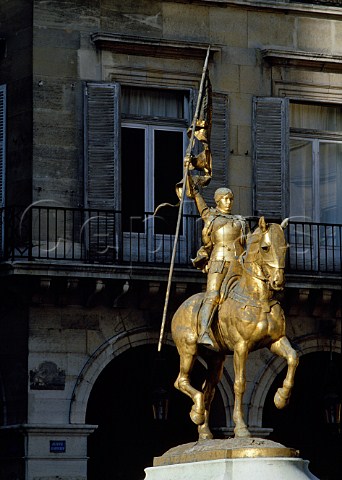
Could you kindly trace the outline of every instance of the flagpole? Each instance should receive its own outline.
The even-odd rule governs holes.
[[[195,113],[193,118],[191,134],[185,157],[188,159],[185,163],[184,168],[184,172],[182,184],[183,185],[179,208],[172,254],[170,264],[167,287],[164,306],[162,321],[158,345],[158,350],[160,353],[163,341],[166,319],[171,287],[173,273],[178,241],[182,215],[184,199],[185,199],[186,185],[189,168],[189,159],[193,146],[195,132],[203,91],[205,77],[208,66],[210,49],[210,45],[209,44],[207,51],[202,73],[202,75]]]

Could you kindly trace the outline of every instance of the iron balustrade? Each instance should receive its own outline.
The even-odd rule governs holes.
[[[342,269],[342,224],[336,224],[290,221],[286,233],[287,238],[289,245],[289,252],[287,258],[287,267],[289,271],[297,272],[328,273],[341,273]]]
[[[120,211],[33,205],[29,207],[6,207],[1,210],[0,257],[1,261],[30,260],[76,262],[115,265],[124,265],[169,266],[174,242],[174,214],[167,209],[156,217],[150,212],[146,212],[143,217],[133,217],[127,221]],[[287,271],[309,273],[341,273],[342,245],[342,225],[321,223],[290,221],[286,231],[286,236],[290,247],[287,257]],[[202,221],[198,215],[184,214],[181,226],[175,262],[179,266],[193,268],[191,261],[201,244]],[[257,224],[257,219],[250,216],[247,220],[252,231]]]
[[[155,216],[147,211],[143,217],[133,217],[124,222],[120,211],[79,208],[69,208],[35,205],[27,208],[15,207],[6,207],[1,210],[2,230],[1,228],[0,256],[1,260],[25,260],[73,261],[104,264],[147,264],[169,265],[174,239],[173,231],[174,215],[166,214]],[[190,259],[195,256],[200,244],[201,221],[198,216],[185,214],[181,226],[175,263],[184,266],[190,265]],[[126,226],[126,232],[122,225]]]

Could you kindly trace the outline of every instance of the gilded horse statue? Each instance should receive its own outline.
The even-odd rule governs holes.
[[[191,419],[198,427],[199,439],[209,439],[213,437],[209,427],[210,406],[215,392],[215,388],[221,377],[226,354],[233,352],[233,357],[235,377],[234,382],[234,403],[233,416],[235,437],[249,437],[250,433],[244,420],[242,405],[243,396],[246,388],[246,363],[249,352],[266,347],[273,353],[284,358],[287,363],[287,373],[282,385],[275,394],[274,403],[279,410],[287,405],[294,383],[295,370],[298,364],[298,356],[285,334],[285,315],[279,303],[273,298],[274,292],[283,289],[285,282],[284,271],[287,246],[284,234],[287,220],[283,221],[281,225],[273,223],[269,224],[261,217],[257,228],[247,236],[246,250],[239,260],[241,265],[239,279],[229,288],[228,296],[219,306],[217,315],[212,324],[212,334],[217,352],[197,344],[198,332],[197,319],[204,293],[199,293],[192,296],[181,305],[173,316],[171,327],[172,335],[180,356],[180,371],[175,384],[176,388],[190,397],[193,402],[190,414]],[[190,375],[199,350],[208,366],[206,379],[201,392],[191,385]]]

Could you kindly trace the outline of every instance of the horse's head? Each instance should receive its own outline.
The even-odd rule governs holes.
[[[284,287],[285,281],[284,271],[285,263],[285,258],[288,244],[285,239],[284,230],[287,224],[285,219],[281,225],[277,224],[267,224],[262,216],[259,221],[259,226],[253,233],[249,241],[247,241],[247,254],[250,261],[253,260],[260,266],[261,270],[271,289],[276,290],[280,290]]]

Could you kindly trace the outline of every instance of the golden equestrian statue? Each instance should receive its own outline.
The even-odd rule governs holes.
[[[246,386],[246,360],[249,352],[266,347],[274,354],[281,356],[287,361],[288,368],[282,387],[278,388],[274,398],[275,406],[280,409],[287,405],[294,382],[295,371],[298,364],[298,356],[285,334],[285,316],[279,302],[273,298],[274,292],[283,289],[285,281],[284,272],[287,244],[283,233],[288,221],[283,221],[281,225],[273,223],[268,224],[262,216],[254,232],[249,232],[246,239],[246,249],[236,261],[231,257],[221,259],[230,264],[228,275],[222,281],[220,296],[226,297],[222,293],[222,288],[228,291],[227,297],[221,303],[217,301],[217,291],[215,303],[218,307],[212,319],[209,310],[203,309],[210,318],[206,320],[211,324],[211,343],[208,348],[198,343],[199,336],[204,332],[199,316],[209,292],[195,294],[185,301],[174,314],[171,326],[172,336],[180,356],[180,371],[175,384],[176,388],[190,397],[193,403],[190,415],[193,422],[198,425],[199,439],[213,439],[208,423],[211,402],[214,396],[215,388],[221,377],[223,369],[223,363],[227,354],[233,352],[233,357],[235,377],[234,382],[234,391],[235,397],[233,415],[235,437],[249,437],[250,433],[244,420],[242,402]],[[208,368],[205,382],[201,392],[191,385],[190,376],[198,351],[206,361]],[[244,222],[236,219],[238,233],[233,243],[238,243],[241,251],[241,234]],[[226,245],[218,227],[216,236],[222,244]],[[225,222],[218,220],[222,223],[223,233],[225,232]],[[215,244],[211,250],[215,252]],[[233,232],[228,228],[228,234]],[[231,244],[231,237],[227,243]],[[226,273],[223,269],[221,275]]]
[[[298,364],[298,356],[285,334],[285,316],[279,302],[273,298],[274,292],[283,289],[285,281],[284,272],[287,245],[284,234],[287,219],[281,225],[273,223],[267,224],[264,218],[260,218],[258,228],[247,234],[246,221],[243,217],[231,214],[233,194],[230,189],[222,188],[215,191],[216,208],[209,208],[200,194],[198,186],[207,186],[212,176],[212,163],[210,141],[212,110],[211,87],[208,66],[210,49],[209,45],[204,64],[196,108],[190,130],[190,138],[184,161],[183,180],[176,185],[176,191],[180,200],[178,217],[172,254],[158,349],[162,346],[170,290],[185,194],[194,200],[204,223],[202,234],[203,244],[193,262],[196,267],[207,273],[207,287],[205,292],[193,295],[178,308],[172,319],[171,332],[180,356],[180,371],[174,386],[193,400],[190,416],[197,426],[200,440],[213,438],[208,425],[210,408],[216,386],[221,378],[225,356],[233,352],[235,378],[234,383],[235,396],[233,414],[235,437],[246,437],[251,436],[243,417],[242,401],[246,386],[246,363],[249,352],[266,347],[274,354],[281,356],[287,361],[288,368],[282,387],[278,388],[274,400],[276,408],[283,408],[288,402],[294,383],[295,370]],[[208,368],[205,382],[201,391],[191,385],[190,375],[198,352],[206,360]],[[203,151],[195,157],[193,150],[196,139],[201,143]],[[202,175],[191,175],[190,170],[197,170]]]

